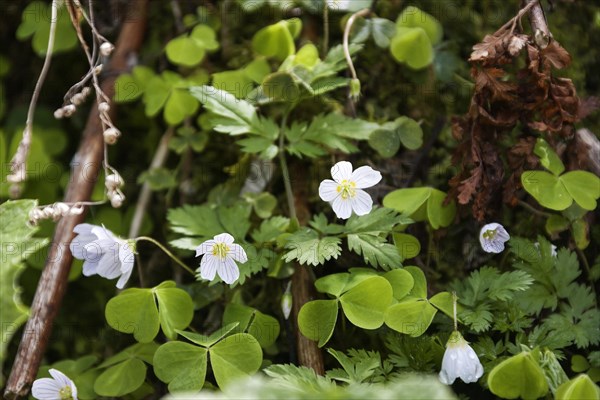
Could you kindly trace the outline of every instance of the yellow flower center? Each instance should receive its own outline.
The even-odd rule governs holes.
[[[72,391],[71,387],[69,386],[64,386],[66,387],[62,387],[59,391],[60,399],[63,400],[73,400]]]
[[[483,234],[483,238],[487,240],[492,240],[496,237],[497,233],[497,229],[492,229],[494,230],[488,229]]]
[[[339,193],[341,193],[342,198],[345,200],[349,198],[352,198],[356,196],[356,183],[352,181],[344,180],[342,180],[342,182],[338,184],[337,191]]]
[[[224,260],[229,252],[230,248],[226,243],[216,243],[213,247],[212,251],[212,255],[218,257],[222,260]]]

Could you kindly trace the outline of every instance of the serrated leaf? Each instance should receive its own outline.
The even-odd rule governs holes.
[[[191,94],[204,105],[204,107],[218,117],[214,119],[213,124],[215,130],[222,133],[226,133],[232,135],[238,135],[251,132],[257,119],[256,111],[253,106],[243,100],[237,99],[232,94],[216,88],[212,86],[198,86],[190,89]]]
[[[323,264],[332,258],[337,259],[341,253],[341,238],[327,236],[320,238],[317,232],[311,229],[306,228],[298,231],[291,235],[285,245],[286,252],[283,259],[287,262],[295,260],[304,265],[305,264],[315,266]]]

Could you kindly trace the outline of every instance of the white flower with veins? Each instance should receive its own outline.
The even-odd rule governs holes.
[[[55,369],[50,369],[49,372],[52,378],[41,378],[34,381],[32,388],[32,395],[35,399],[42,400],[78,400],[77,395],[77,389],[73,381],[61,372]]]
[[[240,273],[236,262],[245,263],[248,259],[245,250],[239,245],[234,243],[234,237],[227,233],[223,233],[216,236],[211,240],[206,241],[196,248],[196,257],[203,255],[200,265],[200,275],[203,279],[214,280],[216,273],[226,284],[233,284],[239,277]]]
[[[360,216],[368,214],[372,210],[373,201],[370,195],[362,189],[365,189],[373,186],[380,182],[382,178],[381,173],[368,166],[361,167],[353,171],[353,165],[345,160],[334,165],[331,170],[333,180],[327,179],[321,182],[319,189],[319,195],[322,200],[332,203],[332,207],[338,218],[347,219],[351,216],[352,212]]]
[[[78,259],[84,260],[83,271],[84,276],[98,275],[105,278],[112,279],[119,277],[116,287],[122,289],[130,277],[134,264],[135,242],[131,240],[127,241],[120,238],[104,227],[84,223],[78,225],[74,228],[74,232],[78,234],[70,244],[70,249],[74,257]]]
[[[442,366],[439,376],[440,381],[444,384],[449,385],[453,384],[457,377],[466,383],[471,383],[475,382],[482,376],[484,371],[476,353],[458,331],[454,331],[451,335],[447,343],[445,352],[443,357]]]
[[[503,226],[497,223],[490,223],[483,226],[480,232],[480,237],[479,237],[481,245],[484,251],[490,253],[501,253],[505,248],[505,244],[510,238],[510,236]]]

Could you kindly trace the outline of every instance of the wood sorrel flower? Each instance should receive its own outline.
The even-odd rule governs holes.
[[[460,378],[464,383],[472,383],[477,381],[483,374],[483,367],[480,362],[475,351],[471,348],[458,331],[454,331],[451,335],[447,343],[445,352],[443,357],[442,366],[439,376],[440,381],[447,385],[453,384],[456,378]]]
[[[134,241],[127,241],[117,237],[110,231],[102,226],[98,226],[89,224],[79,224],[74,228],[74,232],[78,234],[73,240],[70,245],[70,249],[74,257],[78,259],[84,260],[83,271],[84,276],[98,275],[108,279],[112,279],[120,277],[116,285],[117,288],[122,289],[131,275],[134,264],[135,245]]]
[[[480,237],[479,237],[481,245],[484,251],[490,253],[501,253],[505,248],[505,244],[510,238],[510,236],[503,226],[497,223],[491,223],[483,226],[480,232]]]
[[[200,265],[200,274],[201,278],[213,281],[217,272],[222,280],[228,284],[234,283],[239,277],[239,269],[236,262],[244,263],[248,260],[245,250],[239,245],[234,243],[234,237],[227,233],[223,233],[216,236],[211,240],[206,241],[196,248],[196,257],[203,255]]]
[[[319,189],[319,195],[322,200],[332,203],[332,207],[338,218],[344,219],[348,219],[353,212],[360,216],[368,214],[372,208],[373,201],[369,194],[362,190],[376,185],[382,178],[381,173],[368,166],[364,166],[357,169],[353,172],[353,165],[345,160],[334,165],[331,170],[333,180],[327,179],[321,182]]]
[[[32,388],[32,395],[35,399],[42,400],[78,400],[77,395],[77,389],[73,381],[61,372],[55,369],[50,369],[49,372],[52,378],[41,378],[34,381]]]

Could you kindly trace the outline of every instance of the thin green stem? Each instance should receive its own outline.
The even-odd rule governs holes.
[[[454,330],[457,331],[458,329],[457,309],[457,302],[458,298],[456,292],[454,291],[452,292],[453,304],[453,312],[454,326]]]
[[[158,247],[173,260],[187,271],[194,276],[196,275],[193,269],[190,268],[177,257],[163,245],[151,237],[141,236],[134,239],[136,243],[140,241],[146,241],[150,242],[154,244]]]
[[[345,57],[353,79],[358,80],[357,74],[352,60],[349,48],[349,38],[352,26],[357,18],[367,16],[371,12],[370,9],[364,9],[357,12],[350,17],[347,22],[344,30],[343,43],[343,48]]]
[[[539,210],[535,208],[529,204],[521,200],[519,200],[518,203],[520,205],[527,209],[536,215],[544,217],[549,218],[552,214]]]
[[[294,198],[287,161],[285,155],[285,145],[284,130],[286,126],[288,116],[291,110],[288,110],[284,115],[281,124],[279,140],[279,156],[283,178],[290,216],[292,219],[296,219],[297,217],[294,201]]]

